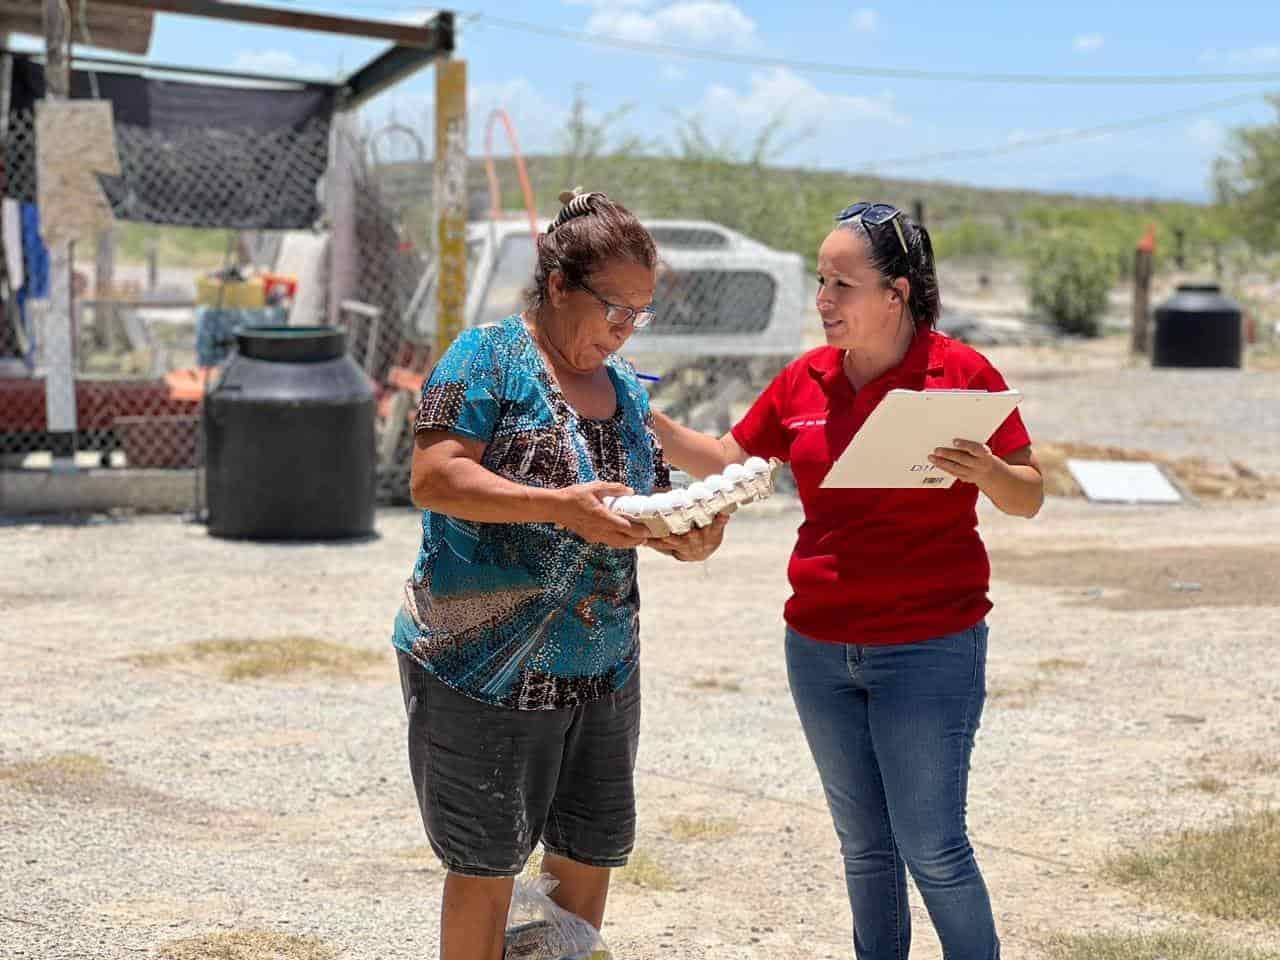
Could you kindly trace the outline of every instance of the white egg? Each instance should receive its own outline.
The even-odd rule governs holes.
[[[637,502],[634,508],[635,514],[639,516],[652,516],[656,515],[658,511],[652,497],[648,496],[638,496],[634,498]]]
[[[771,470],[769,463],[762,458],[758,457],[750,457],[743,465],[746,470],[754,475],[763,475]]]
[[[611,496],[605,496],[601,501],[605,507],[612,510],[615,504],[619,498]]]
[[[692,505],[693,499],[688,490],[684,488],[679,488],[671,491],[669,495],[672,498],[674,509],[685,509]]]
[[[709,488],[716,492],[727,494],[732,493],[734,489],[734,483],[726,476],[716,475],[712,475],[704,481]]]
[[[732,484],[736,483],[748,476],[748,472],[742,464],[733,463],[728,465],[725,469],[723,474],[724,478]]]
[[[672,493],[665,492],[653,495],[650,499],[652,505],[657,513],[661,514],[670,513],[675,507],[675,501]]]
[[[709,499],[713,495],[711,490],[702,482],[696,482],[687,487],[690,497],[695,501],[704,501]]]
[[[636,505],[636,497],[628,495],[617,498],[614,503],[613,508],[616,511],[625,514],[634,514]]]

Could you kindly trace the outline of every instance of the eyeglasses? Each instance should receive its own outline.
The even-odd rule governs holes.
[[[655,312],[651,304],[638,309],[624,305],[611,303],[603,298],[584,283],[580,283],[579,286],[605,307],[605,320],[611,327],[622,327],[631,322],[636,330],[646,327],[654,318]]]
[[[899,222],[902,214],[896,207],[885,203],[871,203],[863,201],[854,203],[845,208],[836,218],[837,222],[857,221],[869,226],[878,226],[888,223],[892,224],[904,254],[909,254],[909,249]]]

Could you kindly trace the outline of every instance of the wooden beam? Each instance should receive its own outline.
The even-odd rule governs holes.
[[[72,42],[112,50],[144,56],[149,51],[154,17],[150,13],[107,6],[94,0],[86,8],[82,19],[78,0],[71,0],[72,14],[70,25]],[[44,36],[43,9],[40,0],[0,0],[0,31],[37,36]]]
[[[372,98],[443,56],[448,56],[454,49],[454,14],[445,10],[437,14],[427,25],[435,31],[439,44],[434,49],[405,47],[398,45],[388,49],[351,75],[345,83],[344,109],[357,109]]]
[[[440,44],[434,27],[355,18],[213,0],[112,0],[112,6],[266,26],[386,40],[402,46],[433,49]]]

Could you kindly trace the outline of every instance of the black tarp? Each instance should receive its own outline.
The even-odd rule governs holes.
[[[315,187],[327,164],[329,128],[337,93],[335,88],[267,89],[155,79],[129,74],[74,70],[71,76],[72,99],[91,98],[95,79],[99,97],[112,102],[122,176],[100,178],[117,217],[124,220],[202,227],[249,229],[296,229],[312,227],[321,214]],[[5,182],[7,196],[35,202],[34,105],[45,93],[44,67],[27,57],[15,55]]]

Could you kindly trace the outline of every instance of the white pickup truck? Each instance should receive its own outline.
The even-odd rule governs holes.
[[[657,244],[661,264],[655,294],[656,320],[630,338],[622,352],[640,371],[661,378],[650,386],[650,394],[664,411],[698,429],[721,433],[730,427],[735,408],[751,400],[783,365],[805,351],[808,295],[803,258],[797,254],[777,251],[719,224],[707,221],[642,219]],[[468,285],[464,311],[467,327],[495,322],[520,310],[534,271],[534,245],[527,217],[472,222],[467,225]],[[430,343],[436,330],[433,270],[419,286],[405,315],[411,338]],[[399,491],[408,451],[404,436],[387,436],[382,469],[395,472],[386,489]]]
[[[806,290],[804,261],[798,254],[777,251],[714,222],[689,220],[645,220],[659,250],[660,270],[654,301],[658,313],[652,324],[631,337],[622,353],[642,371],[662,377],[650,391],[670,413],[707,429],[726,429],[730,407],[749,392],[758,391],[782,365],[805,350]],[[512,219],[468,224],[468,291],[465,310],[468,326],[493,322],[519,310],[534,268],[534,248],[528,221]]]

